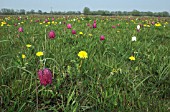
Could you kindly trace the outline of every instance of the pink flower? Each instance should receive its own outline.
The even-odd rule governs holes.
[[[96,23],[96,20],[94,20],[94,23]]]
[[[38,75],[40,82],[40,84],[46,86],[48,84],[52,84],[52,75],[51,71],[47,68],[43,69],[41,69],[38,71]]]
[[[17,26],[16,22],[14,25],[15,26]]]
[[[97,26],[97,24],[95,23],[93,23],[93,28],[96,28]]]
[[[140,32],[140,29],[137,29],[137,32]]]
[[[72,34],[76,34],[76,31],[74,30],[72,30]]]
[[[55,38],[55,32],[54,31],[50,31],[48,35],[50,39],[51,37],[51,39]]]
[[[150,24],[154,25],[156,23],[154,21]]]
[[[56,19],[53,17],[52,20],[53,21]]]
[[[49,20],[47,19],[45,19],[45,23],[49,22]]]
[[[116,28],[116,26],[112,26],[112,28]]]
[[[88,23],[87,26],[90,26],[90,23]]]
[[[72,28],[71,24],[67,24],[67,28],[70,29]]]
[[[100,37],[100,40],[104,40],[105,38],[102,34]]]
[[[21,32],[23,32],[23,28],[21,27],[19,27],[18,31]]]
[[[34,21],[37,22],[39,22],[39,20]]]

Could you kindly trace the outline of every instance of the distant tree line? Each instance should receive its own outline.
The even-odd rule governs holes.
[[[146,12],[142,12],[137,10],[129,11],[131,12],[125,11],[110,11],[104,10],[92,11],[87,7],[86,6],[83,10],[83,13],[86,15],[102,15],[107,16],[105,15],[110,16],[114,16],[112,15],[117,16],[131,16],[129,15],[134,16],[154,16],[159,17],[157,16],[164,17],[169,17],[170,15],[167,11],[159,12],[152,12],[150,11]]]
[[[127,12],[129,11],[109,11],[105,10],[91,11],[90,8],[86,7],[83,9],[83,13],[85,15],[95,15],[110,16],[154,16],[159,17],[157,16],[164,17],[169,17],[170,15],[167,11],[159,12],[150,12],[152,11],[144,12],[136,10],[131,11]],[[4,8],[0,10],[0,15],[22,15],[35,14],[39,14],[43,15],[47,14],[60,15],[78,15],[82,14],[80,11],[66,11],[68,12],[64,11],[50,11],[50,13],[48,12],[44,12],[41,10],[36,11],[32,9],[33,10],[27,11],[23,9],[17,10]]]
[[[79,11],[66,11],[68,12],[64,11],[63,12],[61,11],[50,11],[50,13],[46,12],[44,12],[41,10],[36,11],[32,9],[33,10],[27,11],[24,9],[17,10],[4,8],[0,10],[0,15],[21,15],[36,14],[46,14],[61,15],[79,15],[82,13]]]

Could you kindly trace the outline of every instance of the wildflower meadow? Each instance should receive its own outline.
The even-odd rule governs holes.
[[[57,112],[77,112],[81,111],[86,112],[166,112],[170,111],[170,18],[166,17],[148,17],[126,16],[86,16],[82,15],[76,16],[61,16],[43,15],[41,16],[31,15],[29,16],[1,16],[0,19],[0,111],[3,112]]]

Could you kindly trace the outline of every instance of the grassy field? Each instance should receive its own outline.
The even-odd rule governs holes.
[[[80,111],[91,112],[166,112],[170,111],[170,18],[144,17],[113,17],[77,16],[24,16],[20,17],[14,16],[5,16],[0,18],[0,104],[0,111],[3,112],[36,112],[34,111],[45,112],[57,111],[74,112]],[[40,84],[40,81],[38,77],[38,69],[48,68],[52,74],[52,83],[45,86]],[[80,51],[84,51],[88,54],[86,58],[81,58],[77,55]],[[55,33],[55,38],[51,39],[48,35],[52,29]],[[37,56],[36,52],[43,52],[43,56]],[[71,29],[66,28],[68,24],[71,24]],[[22,32],[17,31],[21,27],[24,31]],[[96,23],[97,27],[93,28],[93,23]],[[72,30],[76,30],[76,34],[72,34]],[[99,38],[104,35],[103,39]]]

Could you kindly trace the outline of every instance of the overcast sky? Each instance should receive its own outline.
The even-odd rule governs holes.
[[[52,8],[53,11],[80,11],[82,12],[84,7],[89,7],[91,11],[92,10],[100,10],[119,11],[131,11],[135,9],[141,11],[146,11],[159,12],[166,11],[170,12],[170,0],[0,0],[0,9],[4,8],[17,9],[24,9],[28,11],[29,11],[32,9],[36,11],[40,10],[48,12],[50,12]]]

